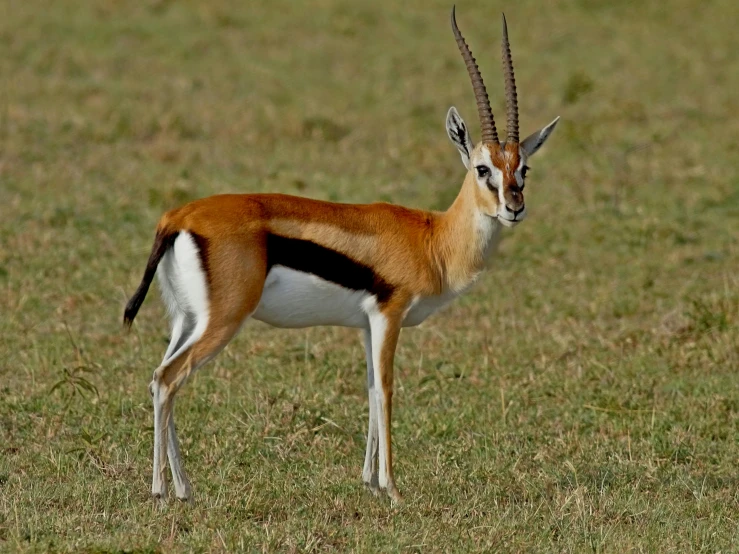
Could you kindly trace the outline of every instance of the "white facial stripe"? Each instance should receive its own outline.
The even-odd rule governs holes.
[[[494,166],[492,166],[492,170],[490,178],[492,179],[494,186],[498,189],[499,193],[502,189],[503,174],[501,170]]]
[[[509,212],[506,208],[505,200],[502,186],[499,186],[498,189],[499,211],[504,212]]]
[[[482,160],[484,164],[491,168],[494,168],[490,154],[489,149],[483,146],[481,149],[481,155],[483,159]]]

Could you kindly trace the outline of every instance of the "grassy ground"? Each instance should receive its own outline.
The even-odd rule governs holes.
[[[739,43],[734,2],[727,0],[630,3],[569,0],[552,4],[527,0],[507,6],[525,134],[561,114],[562,124],[533,163],[527,190],[529,219],[505,239],[495,265],[472,292],[422,327],[404,332],[398,349],[395,436],[398,480],[408,502],[397,509],[365,492],[360,481],[366,414],[363,353],[357,331],[331,328],[285,331],[254,323],[182,390],[177,423],[196,496],[193,506],[174,503],[160,513],[149,500],[153,418],[146,385],[166,346],[167,332],[157,294],[146,302],[131,334],[120,327],[123,304],[140,279],[159,214],[190,199],[221,192],[279,191],[350,202],[388,201],[441,210],[455,197],[464,170],[442,127],[446,110],[454,103],[476,130],[474,99],[448,25],[449,2],[292,2],[59,1],[6,3],[0,37],[3,103],[0,150],[0,551],[480,551],[727,552],[739,545],[739,262],[739,144],[735,121],[739,108]],[[471,0],[457,5],[459,22],[479,60],[502,124],[503,87],[499,65],[500,5]]]

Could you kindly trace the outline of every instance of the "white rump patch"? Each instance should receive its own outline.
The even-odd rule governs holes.
[[[177,357],[199,339],[206,330],[209,319],[209,306],[206,274],[202,266],[200,255],[193,237],[187,232],[180,232],[173,245],[164,255],[158,267],[157,274],[163,297],[168,308],[172,324],[172,333],[171,340],[162,362],[163,367]]]

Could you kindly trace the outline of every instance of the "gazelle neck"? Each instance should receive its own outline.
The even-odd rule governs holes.
[[[445,288],[455,291],[461,291],[470,285],[485,267],[487,261],[498,245],[501,226],[496,219],[480,212],[478,199],[479,189],[472,172],[468,172],[459,194],[447,211],[440,214],[438,230],[435,239],[435,255],[441,267]]]

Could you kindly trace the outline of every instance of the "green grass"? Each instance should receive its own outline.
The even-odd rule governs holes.
[[[0,551],[405,551],[736,552],[739,506],[739,145],[735,121],[739,108],[739,46],[734,3],[728,0],[631,3],[582,0],[546,3],[527,0],[507,6],[524,135],[561,114],[562,124],[533,161],[527,191],[528,220],[507,236],[492,269],[468,295],[418,329],[404,331],[397,355],[394,433],[397,481],[407,501],[400,509],[363,491],[360,478],[366,422],[363,352],[357,331],[329,328],[287,331],[252,323],[178,394],[177,421],[196,502],[157,510],[149,498],[153,417],[146,385],[167,344],[164,311],[155,293],[146,302],[130,334],[121,329],[122,307],[141,277],[159,214],[190,199],[221,192],[277,191],[348,202],[386,201],[441,210],[453,200],[464,174],[458,155],[444,133],[444,115],[453,103],[476,131],[473,95],[448,25],[449,2],[199,2],[52,1],[16,2],[5,7],[0,36],[2,91],[0,162]],[[500,125],[504,122],[502,78],[499,65],[500,5],[473,0],[457,6],[458,21],[481,65]]]

